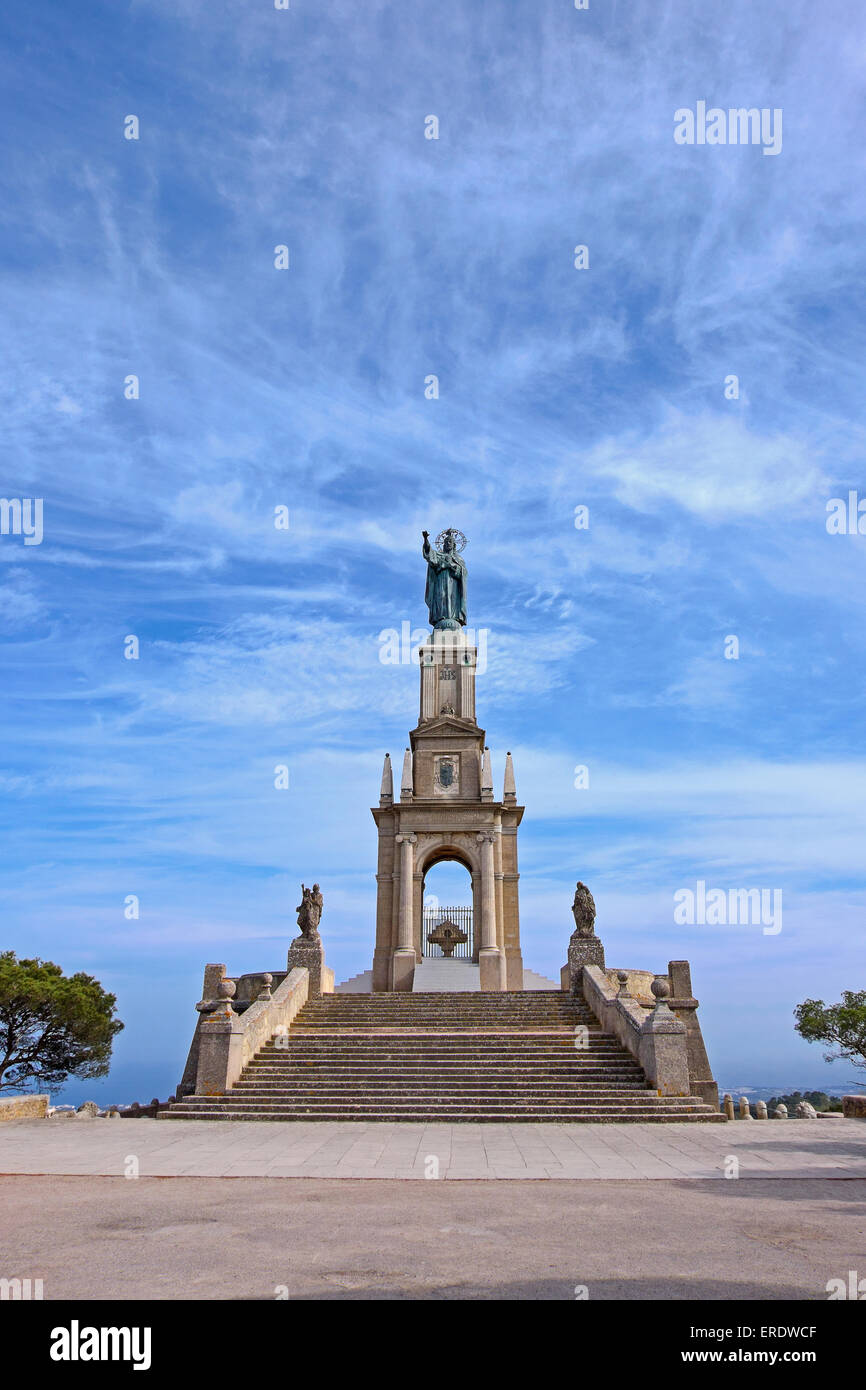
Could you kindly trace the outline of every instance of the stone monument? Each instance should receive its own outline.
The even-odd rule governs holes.
[[[318,930],[323,908],[323,899],[318,883],[309,889],[302,883],[302,899],[297,909],[297,918],[300,934],[290,944],[287,960],[287,971],[297,967],[306,967],[310,973],[310,996],[314,997],[322,994],[322,974],[324,966],[324,950]]]
[[[481,991],[522,990],[523,968],[519,931],[517,833],[525,809],[518,805],[511,753],[506,754],[502,797],[495,798],[490,750],[475,715],[476,645],[466,633],[467,569],[460,552],[466,547],[466,536],[454,528],[446,528],[431,546],[428,532],[423,533],[422,555],[427,567],[425,597],[432,632],[419,649],[420,683],[420,715],[404,754],[399,797],[395,797],[390,755],[385,756],[379,803],[372,811],[378,830],[377,915],[372,985],[374,992],[412,991],[417,963],[422,959],[423,878],[432,866],[443,861],[459,861],[471,874],[475,946],[473,958],[479,964]]]
[[[602,943],[595,933],[596,906],[593,897],[587,886],[578,880],[572,905],[575,928],[569,942],[566,965],[562,971],[562,987],[573,992],[579,990],[583,967],[590,964],[597,965],[603,969],[605,964],[604,949]]]

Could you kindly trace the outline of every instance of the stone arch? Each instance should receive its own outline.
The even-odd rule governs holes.
[[[438,836],[426,844],[420,844],[415,859],[415,874],[422,879],[435,864],[443,862],[458,862],[473,876],[480,873],[481,865],[478,847],[474,842],[474,834],[467,834],[459,840],[454,836]]]
[[[477,959],[480,938],[481,902],[481,862],[480,849],[476,841],[477,829],[464,832],[437,833],[428,837],[419,832],[414,865],[413,917],[413,935],[417,960],[422,959],[423,889],[427,873],[437,864],[447,862],[459,863],[468,873],[470,880],[473,912],[474,934],[474,952],[473,959]]]

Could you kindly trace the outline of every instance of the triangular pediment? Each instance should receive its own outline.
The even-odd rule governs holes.
[[[474,721],[450,715],[439,715],[418,725],[415,729],[411,731],[410,738],[413,742],[418,736],[458,734],[470,735],[477,739],[483,739],[484,733]]]

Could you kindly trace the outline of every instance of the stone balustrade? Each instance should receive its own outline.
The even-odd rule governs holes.
[[[285,977],[275,991],[271,992],[271,976],[265,974],[263,987],[257,1000],[240,1015],[233,1010],[232,1001],[236,988],[234,980],[224,978],[219,984],[217,1009],[201,1022],[195,1095],[220,1095],[232,1087],[253,1057],[273,1036],[287,1036],[290,1025],[310,995],[310,971],[304,967],[294,967]]]
[[[606,1031],[614,1034],[639,1062],[651,1086],[663,1095],[678,1096],[690,1094],[686,1027],[671,1011],[667,1004],[670,988],[665,978],[655,977],[651,990],[656,1000],[654,1009],[645,1008],[628,993],[628,972],[620,972],[619,990],[614,988],[607,974],[599,965],[586,964],[582,971],[582,986],[585,999]]]

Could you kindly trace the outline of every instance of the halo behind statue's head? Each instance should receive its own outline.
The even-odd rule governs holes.
[[[467,540],[463,532],[455,528],[445,528],[436,538],[435,544],[437,549],[444,549],[444,539],[450,535],[454,541],[454,549],[459,553],[464,549],[467,543]]]

